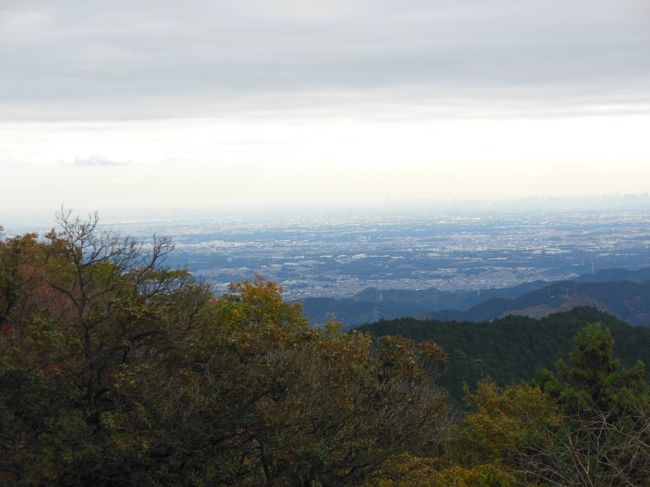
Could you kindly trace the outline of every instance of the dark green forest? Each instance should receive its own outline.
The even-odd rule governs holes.
[[[396,486],[650,485],[650,391],[646,375],[648,333],[587,308],[538,320],[514,317],[483,324],[425,322],[410,320],[382,322],[345,333],[341,323],[330,322],[321,328],[310,327],[299,304],[284,302],[281,287],[262,278],[234,284],[222,297],[184,270],[164,266],[173,244],[163,238],[145,244],[100,229],[96,216],[83,220],[61,212],[57,229],[42,236],[30,234],[0,240],[0,486]]]
[[[463,398],[463,383],[474,385],[482,379],[491,378],[501,385],[532,381],[539,369],[554,367],[557,360],[567,356],[573,345],[573,337],[587,324],[600,323],[610,329],[615,343],[615,352],[625,366],[633,366],[638,359],[650,365],[650,328],[634,327],[606,313],[590,308],[576,308],[569,312],[554,314],[540,320],[519,316],[510,316],[487,323],[424,321],[408,318],[388,320],[362,326],[357,329],[375,336],[397,335],[418,341],[432,341],[441,345],[449,357],[438,380],[456,401],[461,402]]]

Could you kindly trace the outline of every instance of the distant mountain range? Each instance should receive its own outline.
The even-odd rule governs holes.
[[[650,268],[637,270],[615,269],[602,270],[592,274],[585,274],[571,280],[556,282],[536,281],[506,288],[474,291],[444,292],[433,288],[424,290],[382,290],[368,288],[348,298],[309,298],[304,300],[304,313],[314,325],[324,324],[330,316],[342,321],[347,328],[361,324],[402,317],[414,317],[444,321],[469,321],[476,322],[489,321],[510,315],[517,315],[540,318],[556,312],[568,311],[576,307],[587,306],[607,312],[634,325],[650,326]]]

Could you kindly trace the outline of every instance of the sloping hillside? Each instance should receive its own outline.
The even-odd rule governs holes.
[[[641,284],[629,281],[613,282],[566,282],[555,283],[513,299],[492,299],[479,304],[465,311],[453,310],[421,314],[420,318],[429,319],[466,321],[489,321],[509,315],[519,315],[540,318],[553,313],[567,311],[578,306],[589,306],[610,313],[618,318],[635,325],[650,326],[650,283]]]
[[[308,298],[303,301],[303,312],[313,325],[323,325],[331,316],[341,321],[348,327],[384,319],[391,319],[448,309],[461,310],[466,310],[488,299],[499,298],[515,298],[521,295],[548,285],[545,281],[536,281],[506,288],[471,291],[445,292],[433,288],[422,290],[381,290],[374,288],[368,288],[352,296],[344,298]]]
[[[378,322],[362,326],[357,329],[377,336],[398,335],[422,341],[427,340],[439,343],[449,355],[449,361],[443,372],[441,384],[448,389],[454,399],[459,400],[462,396],[463,382],[473,386],[480,378],[492,377],[501,385],[531,380],[539,368],[552,368],[558,359],[565,356],[571,348],[573,336],[586,324],[599,322],[611,328],[616,346],[616,352],[625,365],[631,365],[640,359],[650,366],[650,328],[634,327],[610,315],[591,308],[577,308],[567,313],[554,314],[540,320],[519,316],[510,316],[487,323],[426,321],[409,318]]]
[[[368,288],[348,298],[308,298],[303,301],[304,313],[313,325],[323,325],[331,316],[343,322],[347,328],[384,319],[393,319],[403,317],[413,317],[446,321],[488,321],[512,314],[541,318],[552,313],[568,311],[576,307],[587,306],[608,312],[621,319],[636,325],[650,326],[650,269],[631,270],[619,269],[610,269],[579,276],[574,279],[555,283],[536,281],[512,287],[474,291],[445,292],[434,288],[422,290],[383,290]]]

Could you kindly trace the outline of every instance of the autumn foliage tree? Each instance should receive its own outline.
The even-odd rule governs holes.
[[[373,339],[361,333],[341,333],[333,322],[324,330],[309,328],[298,305],[283,302],[279,287],[262,279],[233,285],[229,293],[218,298],[184,271],[164,268],[164,258],[173,246],[165,239],[145,244],[100,230],[96,216],[82,221],[67,213],[59,214],[59,229],[41,238],[32,234],[0,241],[0,485],[359,485],[395,474],[395,460],[403,455],[434,456],[445,438],[449,424],[445,397],[432,380],[444,353],[435,344],[420,344],[400,338]]]
[[[509,385],[502,390],[490,381],[480,383],[475,392],[467,391],[469,411],[452,441],[451,470],[459,478],[472,478],[470,485],[514,486],[519,485],[633,486],[650,484],[650,387],[645,377],[645,367],[641,362],[630,368],[623,368],[613,352],[613,341],[609,329],[593,323],[580,331],[574,340],[574,347],[567,361],[561,360],[554,371],[541,370],[534,384]]]
[[[611,333],[600,325],[588,325],[575,338],[573,352],[552,371],[542,370],[534,382],[499,386],[489,378],[465,388],[467,411],[452,414],[436,381],[446,355],[438,345],[394,336],[375,337],[353,331],[344,334],[334,321],[321,329],[309,327],[299,304],[284,302],[279,286],[262,278],[232,284],[228,293],[218,297],[186,271],[166,268],[163,261],[174,246],[165,238],[143,243],[102,230],[95,215],[84,221],[61,212],[58,230],[41,237],[31,234],[0,240],[0,485],[15,486],[231,486],[376,486],[380,487],[566,485],[593,486],[650,485],[650,389],[641,363],[625,369],[614,355]]]

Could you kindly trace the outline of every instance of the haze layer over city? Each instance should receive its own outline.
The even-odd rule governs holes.
[[[0,79],[0,220],[9,234],[52,227],[54,211],[61,206],[81,215],[98,210],[102,225],[146,239],[154,234],[171,236],[177,247],[167,262],[187,269],[222,293],[230,282],[262,275],[282,285],[287,299],[351,296],[365,288],[456,291],[506,287],[537,280],[556,281],[607,268],[639,268],[649,264],[646,246],[650,182],[650,101],[649,12],[644,2],[604,0],[571,3],[498,0],[469,5],[465,1],[415,2],[407,7],[395,1],[261,2],[124,2],[92,6],[70,0],[53,3],[8,1],[0,7],[0,34],[3,75]]]
[[[174,242],[175,250],[168,258],[168,266],[188,268],[198,278],[211,284],[217,293],[227,291],[229,283],[261,275],[282,285],[287,299],[296,300],[312,297],[346,297],[368,288],[420,290],[434,288],[444,291],[479,290],[508,287],[539,280],[552,282],[607,269],[638,269],[650,266],[650,197],[646,195],[629,195],[625,197],[606,197],[577,200],[555,199],[392,207],[389,203],[373,208],[317,208],[229,212],[225,214],[203,209],[137,212],[111,210],[100,216],[102,228],[148,241],[153,235],[168,237]],[[44,235],[54,224],[54,215],[33,215],[5,219],[6,232],[13,235],[35,230]]]

